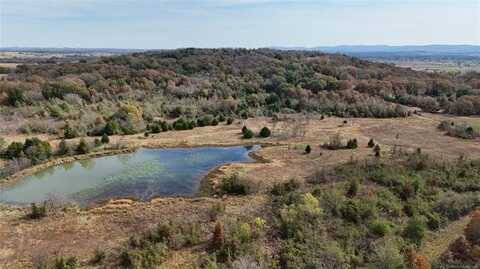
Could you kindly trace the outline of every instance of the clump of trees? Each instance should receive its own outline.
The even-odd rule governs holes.
[[[224,122],[231,124],[236,117],[245,119],[254,115],[270,116],[276,113],[314,112],[319,114],[343,117],[407,117],[410,113],[403,105],[417,106],[426,111],[441,111],[464,115],[480,114],[478,86],[479,75],[475,73],[455,75],[425,73],[372,63],[344,56],[307,52],[284,52],[264,49],[260,50],[219,50],[187,49],[175,51],[108,57],[85,62],[37,65],[23,65],[14,72],[8,73],[8,79],[0,81],[0,102],[11,107],[4,115],[13,112],[22,114],[29,124],[55,119],[59,125],[37,130],[41,132],[53,132],[61,134],[64,126],[69,123],[72,130],[65,130],[66,138],[73,137],[72,131],[77,131],[78,135],[129,134],[145,132],[145,127],[155,119],[162,118],[170,123],[181,118],[188,122],[193,120],[196,127],[209,126]],[[178,121],[178,129],[191,128],[182,123]]]
[[[51,158],[53,154],[52,149],[49,143],[45,141],[41,141],[40,139],[36,138],[27,138],[24,143],[18,142],[13,142],[3,151],[3,156],[8,159],[18,159],[23,157],[28,159],[34,164],[36,164]]]
[[[347,143],[344,143],[343,139],[340,134],[336,134],[329,137],[329,141],[323,144],[322,148],[330,150],[351,149],[356,149],[358,146],[358,142],[356,138],[347,140]]]
[[[249,189],[248,185],[244,182],[240,180],[240,178],[237,174],[233,174],[233,175],[225,177],[222,180],[219,189],[220,189],[220,193],[225,194],[240,195],[244,195],[248,194]]]
[[[438,125],[438,129],[446,132],[446,135],[454,137],[457,137],[465,139],[474,139],[480,137],[480,131],[475,129],[475,128],[465,123],[459,124],[452,122],[447,121],[443,121]]]

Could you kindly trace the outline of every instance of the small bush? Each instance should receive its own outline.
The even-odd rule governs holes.
[[[211,221],[217,221],[219,217],[223,215],[225,212],[225,204],[221,203],[214,203],[210,208],[208,213]]]
[[[76,149],[76,153],[79,154],[85,154],[89,153],[90,149],[90,147],[84,139],[82,138],[79,143]]]
[[[61,156],[70,155],[71,153],[71,149],[67,143],[66,140],[63,139],[59,144],[57,152],[57,155]]]
[[[7,103],[12,106],[19,106],[20,104],[25,102],[25,98],[22,90],[21,90],[17,88],[14,88],[7,91]]]
[[[263,127],[260,132],[260,134],[259,132],[260,137],[265,138],[270,137],[271,133],[270,129],[266,127]]]
[[[228,177],[224,177],[222,180],[221,186],[220,186],[222,193],[230,194],[235,195],[246,195],[248,192],[248,186],[241,182],[238,175],[236,174]]]
[[[374,139],[373,138],[369,140],[368,144],[368,148],[373,148],[375,145]]]
[[[5,157],[9,159],[13,159],[22,157],[23,155],[23,150],[24,146],[23,143],[19,142],[12,142],[6,149],[4,153]]]
[[[90,261],[90,263],[94,265],[98,265],[102,263],[103,263],[106,258],[106,254],[105,251],[98,249],[97,248],[94,252],[94,254]]]
[[[212,125],[213,120],[214,122],[214,117],[211,115],[205,115],[197,119],[197,126],[202,127]],[[218,120],[217,123],[218,125]]]
[[[103,130],[103,133],[105,133],[108,135],[114,135],[119,134],[120,130],[120,126],[118,122],[115,120],[111,120],[107,122]]]
[[[78,132],[74,129],[68,124],[67,124],[64,129],[64,138],[67,139],[72,139],[78,136]]]
[[[210,242],[210,249],[215,250],[220,250],[223,246],[225,242],[225,232],[223,224],[219,222],[217,222],[214,229],[211,241]]]
[[[408,223],[403,232],[403,235],[413,243],[417,245],[418,246],[420,246],[421,242],[425,236],[426,230],[426,225],[424,220],[419,217],[412,217],[408,222]]]
[[[126,268],[137,269],[152,269],[164,262],[168,253],[168,247],[163,243],[158,243],[144,242],[141,246],[135,247],[131,249],[125,249],[121,252],[120,257],[120,265]]]
[[[253,132],[253,131],[247,128],[243,133],[243,138],[245,139],[249,139],[253,138],[254,133]]]
[[[378,245],[374,250],[375,254],[375,263],[373,268],[382,269],[398,269],[405,268],[404,259],[400,252],[398,248],[394,243],[393,240],[387,240]]]
[[[358,180],[354,178],[355,179],[350,180],[347,191],[347,193],[346,193],[348,197],[352,197],[356,196],[359,189],[359,186],[360,184]]]
[[[109,136],[105,133],[102,135],[101,141],[103,144],[107,144],[111,141],[110,140]]]
[[[377,236],[382,237],[383,237],[389,233],[390,231],[390,223],[386,221],[382,220],[374,220],[370,225],[370,231]]]
[[[307,145],[305,149],[305,153],[308,154],[310,154],[312,149],[311,150],[311,146],[309,145]]]
[[[247,126],[243,126],[241,130],[242,134],[243,134],[248,130]]]
[[[358,147],[358,143],[357,139],[351,139],[349,140],[348,141],[346,147],[346,148],[351,149],[356,149]]]
[[[341,149],[345,147],[342,142],[342,138],[341,138],[340,134],[336,134],[329,137],[329,142],[322,145],[322,147],[326,149],[333,150]]]
[[[226,122],[226,125],[231,125],[234,121],[235,120],[231,117],[229,117]]]
[[[278,196],[282,196],[286,194],[294,191],[298,189],[300,186],[299,182],[298,182],[294,179],[292,179],[288,181],[283,183],[275,183],[270,193],[273,195]]]
[[[32,203],[31,206],[30,212],[27,215],[28,218],[33,219],[40,219],[46,217],[47,213],[46,212],[46,202],[44,202],[41,206],[37,206],[36,203]]]
[[[381,149],[379,145],[378,144],[373,148],[374,154],[375,152],[375,157],[380,157],[381,155]]]
[[[52,269],[73,269],[77,268],[77,259],[74,257],[65,258],[63,257],[59,257],[55,259],[54,265]]]

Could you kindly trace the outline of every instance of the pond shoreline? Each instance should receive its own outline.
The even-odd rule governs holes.
[[[247,146],[251,146],[258,145],[262,148],[276,145],[272,143],[253,143],[209,144],[187,145],[183,144],[177,145],[153,145],[149,143],[137,145],[120,149],[110,149],[93,152],[87,154],[70,156],[58,158],[30,167],[22,170],[12,175],[0,180],[0,186],[6,186],[15,184],[26,177],[31,176],[43,170],[56,166],[82,160],[86,160],[109,156],[133,153],[142,148],[151,149],[193,148],[210,147],[224,147]],[[212,195],[213,193],[209,191],[208,186],[211,186],[211,179],[219,175],[223,167],[228,165],[231,163],[227,163],[211,169],[208,173],[201,178],[199,187],[195,194],[191,196],[186,196],[170,197],[173,198],[191,198],[208,197]],[[270,161],[261,156],[257,153],[258,149],[249,152],[247,155],[255,161],[252,163],[268,163]],[[88,208],[93,208],[103,204],[122,199],[137,201],[137,199],[130,197],[120,197],[116,198],[112,198],[104,201],[95,202],[95,204]],[[151,202],[153,199],[166,198],[162,196],[156,196],[144,202]],[[9,205],[0,202],[0,204],[8,207]],[[17,205],[16,207],[26,207]],[[247,162],[239,162],[246,164]]]

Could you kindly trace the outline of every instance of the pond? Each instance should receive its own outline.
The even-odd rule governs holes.
[[[201,179],[205,176],[214,168],[227,163],[240,162],[255,162],[247,153],[257,150],[260,146],[237,146],[233,147],[209,147],[158,149],[140,149],[133,153],[77,161],[49,168],[10,185],[0,186],[0,201],[9,204],[23,204],[53,199],[59,202],[75,202],[82,205],[86,205],[112,198],[128,197],[144,201],[158,196],[192,196],[198,191]]]

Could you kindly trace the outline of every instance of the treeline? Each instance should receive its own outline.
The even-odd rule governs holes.
[[[29,65],[22,65],[0,82],[0,103],[4,105],[0,111],[3,117],[18,120],[36,118],[35,122],[27,122],[20,129],[24,132],[58,132],[58,127],[68,122],[83,133],[96,128],[113,117],[125,119],[125,111],[135,113],[139,120],[139,129],[145,129],[149,119],[156,118],[169,119],[182,117],[195,118],[207,115],[214,117],[248,117],[278,113],[313,112],[345,117],[405,117],[409,114],[403,105],[420,107],[427,111],[443,110],[448,113],[471,115],[480,113],[479,96],[480,76],[477,72],[459,76],[419,72],[390,65],[370,62],[341,55],[332,55],[313,52],[284,52],[264,49],[260,50],[232,49],[184,49],[162,52],[140,53],[120,56],[91,59],[73,63]],[[58,125],[42,124],[46,120],[52,120]],[[127,126],[124,133],[130,133]]]

